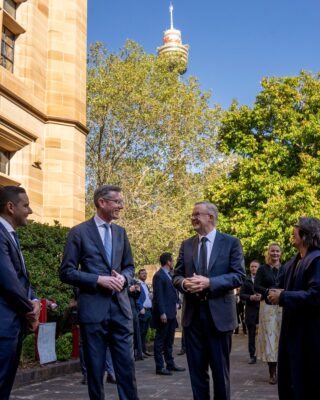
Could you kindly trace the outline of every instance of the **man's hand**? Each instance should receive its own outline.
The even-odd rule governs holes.
[[[122,290],[124,286],[126,282],[126,281],[125,277],[114,270],[112,270],[112,273],[111,273],[114,278],[122,285]]]
[[[33,308],[34,309],[30,312],[26,314],[27,323],[28,328],[31,332],[35,332],[38,327],[39,323],[39,317],[41,309],[41,303],[37,300],[32,301],[30,300],[31,305],[32,303]]]
[[[259,302],[261,299],[261,294],[256,293],[256,294],[251,295],[250,298],[251,301]]]
[[[284,289],[269,289],[267,298],[271,304],[275,305],[279,304],[280,293],[281,294],[283,290]]]
[[[135,285],[131,285],[129,288],[129,292],[132,293],[136,291],[136,289]]]
[[[202,291],[210,287],[210,281],[208,277],[206,277],[199,275],[194,274],[192,277],[184,279],[183,282],[183,288],[187,291],[191,293],[197,293]]]
[[[108,289],[112,291],[120,292],[123,288],[123,284],[120,280],[113,276],[99,276],[97,282],[98,285]]]
[[[139,313],[142,315],[144,315],[146,311],[145,312],[145,308],[142,308]]]
[[[163,313],[162,315],[161,313],[160,320],[162,323],[167,323],[167,317],[165,313]]]

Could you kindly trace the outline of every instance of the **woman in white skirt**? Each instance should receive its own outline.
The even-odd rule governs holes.
[[[259,319],[259,326],[257,342],[257,358],[268,363],[269,371],[269,384],[277,384],[277,367],[278,347],[281,324],[282,316],[282,309],[277,305],[272,305],[268,302],[267,297],[269,289],[279,287],[279,283],[281,279],[282,270],[281,265],[281,249],[278,243],[271,243],[268,247],[265,259],[266,263],[259,268],[255,277],[254,286],[255,291],[262,295],[260,306]]]

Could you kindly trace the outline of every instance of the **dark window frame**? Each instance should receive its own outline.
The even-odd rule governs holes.
[[[16,19],[16,17],[17,3],[13,0],[3,0],[3,7],[6,12],[13,18]]]
[[[10,160],[12,156],[12,154],[10,151],[0,148],[0,172],[6,174],[6,175],[10,175]]]
[[[5,68],[11,72],[13,72],[14,64],[14,49],[15,45],[16,35],[11,31],[4,25],[2,27],[1,49],[1,60],[0,64]],[[7,54],[11,51],[11,57]]]

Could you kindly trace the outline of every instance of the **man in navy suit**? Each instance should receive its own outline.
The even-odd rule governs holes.
[[[215,400],[230,400],[230,392],[229,363],[232,333],[237,325],[236,304],[233,289],[241,286],[244,277],[243,256],[241,245],[238,239],[229,235],[221,233],[216,230],[218,211],[214,204],[207,202],[200,202],[195,204],[191,217],[192,225],[197,234],[182,243],[173,279],[174,286],[184,294],[184,299],[182,321],[185,337],[186,352],[194,400],[210,400],[210,395],[208,370],[209,364],[212,372]]]
[[[79,288],[78,309],[80,330],[83,343],[84,357],[87,369],[88,388],[90,400],[100,400],[104,399],[103,381],[106,349],[109,344],[114,366],[120,400],[138,400],[135,375],[133,348],[133,327],[132,312],[128,296],[127,287],[131,282],[134,272],[134,265],[130,246],[125,229],[110,222],[119,218],[119,214],[123,207],[123,198],[119,186],[103,185],[94,192],[94,203],[96,207],[96,215],[91,219],[72,228],[68,236],[60,271],[61,280]]]
[[[245,301],[245,323],[247,327],[248,335],[248,347],[250,358],[249,364],[256,364],[256,327],[259,322],[259,311],[261,298],[261,294],[255,292],[254,287],[254,282],[257,270],[260,266],[259,260],[252,260],[249,267],[250,273],[246,278],[240,290],[240,299]]]
[[[154,275],[152,284],[153,288],[152,327],[156,328],[156,334],[154,344],[154,356],[156,367],[156,374],[163,375],[172,375],[172,371],[183,371],[186,369],[176,365],[174,362],[173,354],[173,346],[175,331],[177,324],[176,316],[179,300],[177,292],[172,283],[171,273],[173,269],[173,259],[171,253],[165,252],[160,257],[160,261],[161,267]],[[164,365],[163,355],[166,363],[166,369]]]
[[[40,304],[32,290],[16,232],[17,227],[26,225],[28,215],[32,213],[29,203],[28,197],[24,189],[20,187],[10,186],[0,188],[0,400],[8,400],[14,381],[21,353],[22,337],[25,332],[27,327],[30,331],[35,331],[38,325],[38,318],[40,310]]]

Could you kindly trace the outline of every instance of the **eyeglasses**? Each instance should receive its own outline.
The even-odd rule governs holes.
[[[199,213],[195,213],[191,214],[190,218],[193,219],[197,218],[201,215],[209,215],[211,214],[207,213],[197,212]]]
[[[124,205],[124,201],[123,200],[119,200],[113,199],[104,198],[105,201],[111,201],[115,203],[119,206],[123,206]]]

